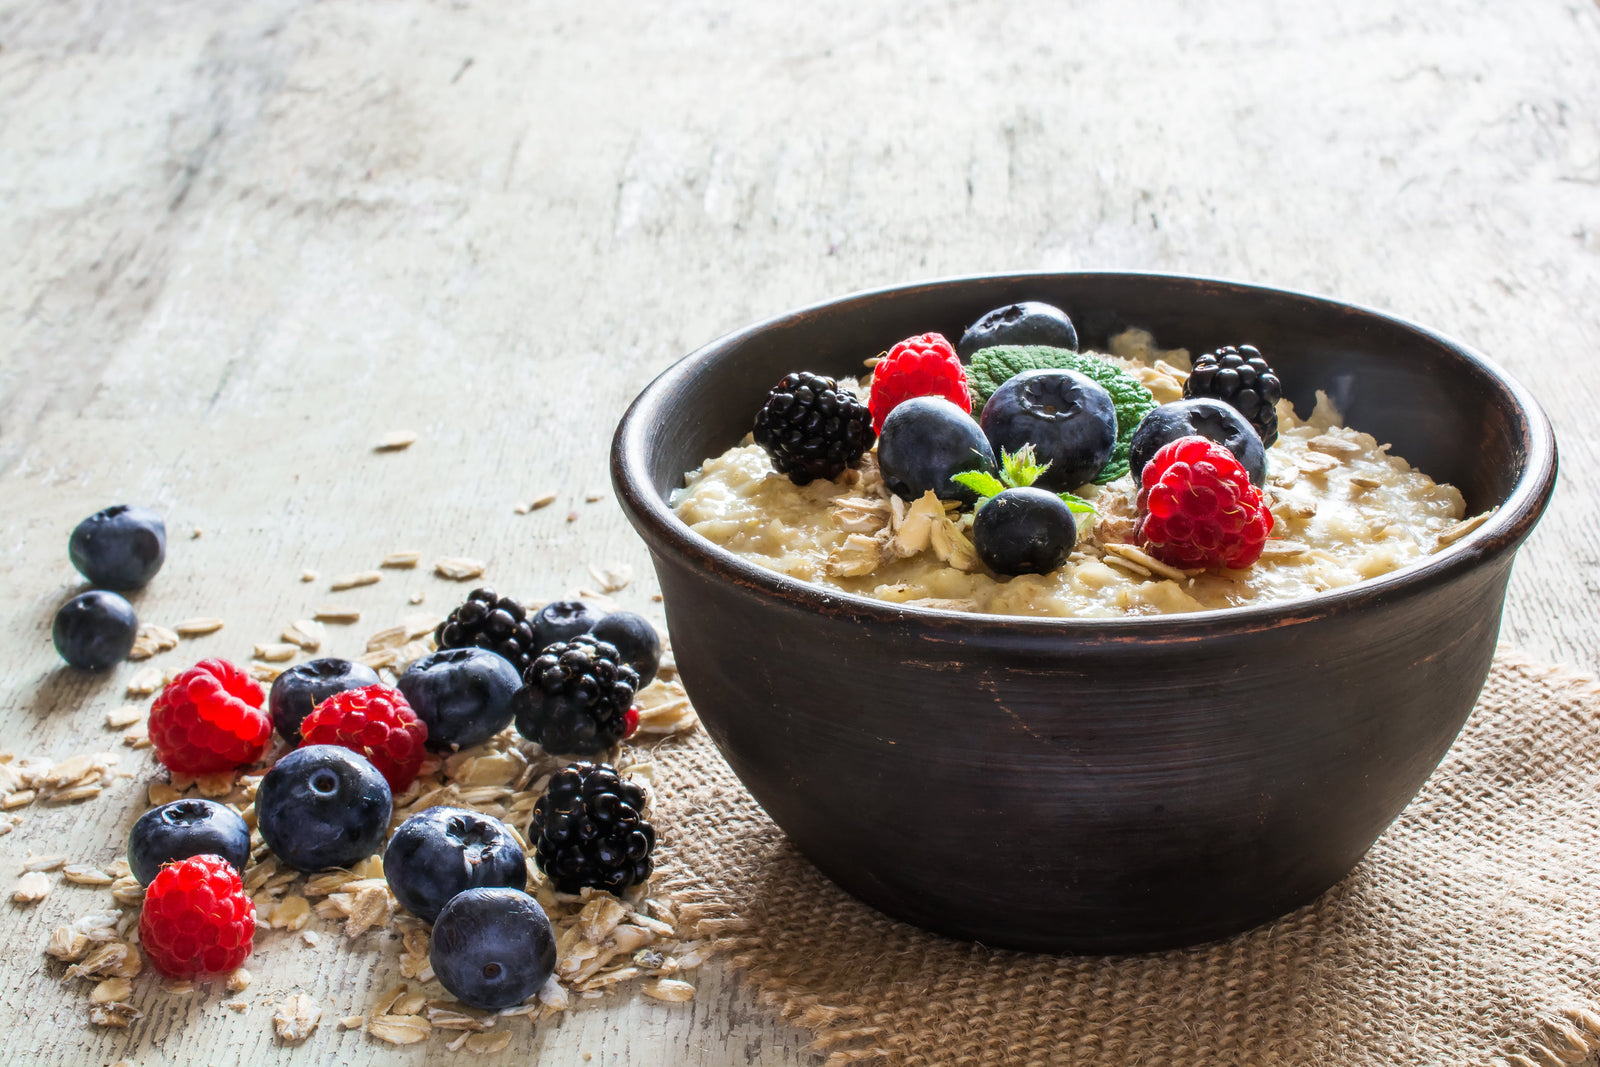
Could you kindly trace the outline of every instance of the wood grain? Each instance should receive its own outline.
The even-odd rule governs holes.
[[[858,287],[979,270],[1098,267],[1188,271],[1309,289],[1399,312],[1470,342],[1523,378],[1550,411],[1565,456],[1557,498],[1514,573],[1503,638],[1541,657],[1600,669],[1600,544],[1593,519],[1600,465],[1593,419],[1600,384],[1600,8],[1586,0],[1419,0],[1401,11],[1376,0],[1289,8],[1263,1],[888,2],[496,4],[0,0],[0,718],[0,746],[52,757],[115,744],[100,723],[132,669],[99,680],[60,670],[47,638],[53,609],[76,585],[64,542],[75,521],[114,501],[148,502],[165,512],[173,538],[168,566],[135,605],[152,622],[213,613],[228,624],[161,659],[237,656],[332,595],[298,575],[358,572],[398,547],[485,559],[499,588],[543,598],[586,585],[588,564],[627,561],[642,578],[619,598],[651,610],[648,558],[608,496],[605,460],[611,426],[636,390],[682,352],[753,319]],[[50,927],[91,907],[93,890],[61,886],[29,910],[0,903],[8,981],[0,984],[0,1046],[14,1063],[420,1062],[449,1056],[434,1043],[396,1050],[335,1029],[336,1015],[357,1011],[393,947],[306,950],[275,934],[264,939],[248,1015],[226,1011],[220,994],[165,995],[141,978],[146,1020],[128,1037],[87,1028],[81,991],[61,988],[40,949]],[[814,1062],[801,1032],[774,1022],[736,982],[708,967],[696,1002],[676,1007],[624,996],[519,1037],[501,1060],[791,1065]],[[0,884],[9,884],[30,849],[105,862],[117,855],[151,764],[122,750],[131,779],[81,807],[34,810],[0,845]],[[466,590],[430,577],[399,574],[340,595],[371,613],[332,642],[337,653],[404,611],[414,589],[441,611]],[[281,1049],[270,1036],[271,999],[299,985],[328,1013],[307,1048]],[[396,428],[420,434],[407,451],[376,455],[371,445]],[[549,488],[561,498],[529,516],[512,509]]]

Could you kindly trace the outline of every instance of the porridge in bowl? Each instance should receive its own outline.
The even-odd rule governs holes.
[[[1325,394],[1303,416],[1277,396],[1277,380],[1253,348],[1225,349],[1192,363],[1187,350],[1162,351],[1140,330],[1113,337],[1108,354],[1078,353],[1062,345],[977,349],[964,364],[936,333],[898,344],[866,383],[845,379],[807,430],[788,434],[806,441],[812,466],[798,473],[769,427],[691,471],[671,499],[674,512],[696,533],[754,563],[791,577],[880,600],[923,607],[1019,616],[1112,617],[1185,613],[1297,599],[1390,573],[1459,540],[1487,516],[1465,519],[1462,496],[1391,453],[1388,445],[1345,423]],[[856,434],[857,456],[817,463],[818,437],[850,438],[849,429],[825,429],[869,413],[880,438],[868,448],[872,431]],[[962,469],[947,478],[907,455],[906,441],[922,446],[919,457],[945,449]],[[1162,484],[1177,486],[1179,543],[1161,534]],[[1035,511],[996,536],[988,528],[1013,496]],[[914,399],[930,421],[902,433],[890,415]],[[1048,472],[1055,469],[1100,472],[1085,484],[1051,484]],[[1040,516],[1052,506],[1066,517],[1059,537]],[[1002,418],[1008,397],[1022,406],[1020,429]],[[988,404],[969,403],[971,414],[953,414],[969,388]],[[1203,483],[1190,471],[1214,465],[1223,480]],[[1219,395],[1231,403],[1222,426],[1212,416]],[[1071,513],[1051,500],[1064,488]],[[1175,452],[1180,438],[1190,443],[1186,461]],[[908,353],[916,365],[885,367]]]

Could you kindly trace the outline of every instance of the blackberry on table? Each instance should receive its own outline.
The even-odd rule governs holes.
[[[622,779],[611,765],[577,761],[555,774],[534,808],[529,837],[536,844],[535,862],[561,892],[576,893],[586,886],[618,893],[649,878],[654,866],[651,856],[655,842],[654,828],[643,817],[646,801],[645,792],[635,783]]]
[[[870,409],[847,390],[841,389],[835,379],[809,372],[795,372],[786,376],[771,392],[756,417],[752,437],[769,455],[776,469],[801,486],[815,479],[831,480],[857,462],[874,441]]]
[[[482,587],[472,591],[464,603],[452,611],[435,630],[434,637],[440,650],[477,647],[499,654],[513,665],[519,674],[524,673],[541,647],[524,606],[514,598],[498,596],[491,587]]]
[[[524,687],[513,697],[516,730],[551,753],[587,755],[605,750],[630,734],[637,723],[637,713],[631,706],[640,679],[636,671],[625,663],[617,647],[586,633],[545,647],[523,675]]]
[[[1281,382],[1256,347],[1248,345],[1220,347],[1216,352],[1202,355],[1195,360],[1191,373],[1184,386],[1184,397],[1215,399],[1235,407],[1258,433],[1265,447],[1270,447],[1279,436],[1276,404],[1282,397]]]

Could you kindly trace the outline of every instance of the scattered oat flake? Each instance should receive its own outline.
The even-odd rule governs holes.
[[[323,605],[316,610],[314,614],[315,619],[322,622],[345,623],[353,623],[359,621],[361,614],[361,609],[346,605]]]
[[[418,439],[418,435],[415,431],[403,430],[396,430],[384,434],[377,443],[374,450],[380,452],[405,450]]]
[[[90,1020],[94,1025],[125,1029],[134,1021],[143,1018],[143,1013],[124,1001],[102,1005],[92,1005],[89,1012]]]
[[[378,583],[382,578],[381,572],[373,570],[343,575],[333,579],[330,583],[331,591],[342,591]]]
[[[294,993],[285,999],[273,1016],[273,1024],[278,1037],[285,1042],[295,1043],[305,1040],[316,1028],[323,1012],[310,997],[302,993]]]
[[[557,494],[554,492],[545,492],[538,496],[528,504],[529,510],[538,510],[548,506],[557,500]]]
[[[456,581],[470,580],[482,576],[487,566],[481,561],[463,557],[442,557],[435,562],[434,569],[439,576]]]
[[[579,513],[575,510],[569,512],[566,518],[567,523],[574,523],[579,517]]]
[[[106,717],[106,727],[113,729],[123,729],[141,720],[144,715],[143,709],[135,705],[125,705],[107,712]]]
[[[77,962],[87,953],[91,940],[87,934],[73,926],[59,926],[52,932],[45,951],[48,955],[66,962]]]
[[[220,630],[224,625],[224,620],[214,617],[197,617],[178,622],[173,628],[178,635],[186,638],[206,635]]]
[[[413,605],[418,605],[424,602],[424,593],[420,591],[411,594],[407,601]]]
[[[249,675],[258,682],[269,684],[275,681],[287,669],[283,666],[257,662],[253,662],[248,669]]]
[[[592,503],[597,502],[603,499],[604,494],[597,492],[591,491],[585,494],[585,501],[588,503]]]
[[[1181,580],[1189,576],[1184,571],[1158,560],[1142,549],[1133,545],[1118,543],[1109,543],[1103,546],[1107,553],[1137,565],[1152,574],[1158,574],[1171,580]]]
[[[51,887],[50,881],[44,873],[37,871],[30,871],[20,878],[12,895],[13,901],[19,903],[35,903],[43,899],[49,894]]]
[[[366,1021],[363,1015],[350,1015],[340,1018],[339,1023],[340,1027],[346,1030],[361,1029]]]
[[[326,631],[320,623],[307,619],[297,620],[284,630],[281,635],[282,641],[295,645],[307,652],[314,652],[318,650],[326,636]]]
[[[23,872],[47,872],[57,870],[67,863],[64,855],[49,855],[35,858],[26,862],[23,867]]]
[[[128,682],[126,688],[126,695],[134,697],[150,696],[164,685],[164,673],[157,667],[146,667],[137,672]]]
[[[614,563],[606,567],[599,568],[592,565],[588,568],[589,572],[601,585],[604,592],[609,593],[623,589],[632,581],[633,575],[632,568],[624,563]]]
[[[1313,451],[1324,453],[1329,455],[1347,457],[1359,454],[1364,450],[1362,446],[1346,439],[1330,435],[1324,434],[1313,437],[1306,442],[1306,447]]]
[[[273,663],[279,663],[291,660],[300,652],[300,647],[295,643],[285,641],[278,643],[254,644],[252,656],[256,659]]]
[[[300,581],[304,583],[308,583],[316,581],[319,576],[319,572],[312,569],[306,568],[301,571]]]
[[[466,1037],[466,1046],[468,1050],[476,1054],[493,1054],[504,1050],[509,1044],[512,1036],[510,1031],[499,1030],[495,1031],[473,1033]]]
[[[63,876],[66,881],[75,884],[93,886],[110,886],[114,880],[110,875],[96,867],[86,864],[71,864],[64,869]]]
[[[1442,548],[1454,543],[1480,527],[1491,517],[1498,508],[1494,508],[1458,522],[1440,532],[1437,536],[1437,545]]]
[[[320,934],[315,931],[309,930],[305,930],[301,932],[301,941],[309,947],[316,947],[320,942]]]
[[[422,553],[416,550],[401,550],[387,553],[380,563],[380,567],[394,569],[407,569],[416,567],[420,561]]]
[[[378,631],[369,637],[367,641],[365,651],[374,652],[389,649],[396,649],[403,645],[412,635],[406,625],[401,624]]]
[[[418,1016],[378,1015],[373,1018],[367,1027],[367,1032],[374,1037],[392,1044],[401,1045],[417,1043],[426,1039],[432,1028],[427,1020]]]
[[[671,1002],[685,1002],[693,999],[696,991],[694,986],[687,982],[671,979],[659,979],[653,982],[646,982],[641,985],[641,992],[655,999]]]
[[[240,999],[236,999],[223,1002],[225,1007],[239,1014],[243,1014],[249,1011],[250,1005],[247,1001]]]
[[[226,982],[226,987],[229,992],[238,993],[249,987],[253,980],[253,976],[248,969],[241,967],[229,973]]]

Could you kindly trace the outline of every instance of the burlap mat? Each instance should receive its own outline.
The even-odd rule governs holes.
[[[1214,945],[1146,956],[1061,957],[992,950],[942,938],[885,918],[836,888],[796,853],[731,774],[705,736],[658,748],[670,864],[681,886],[703,902],[692,906],[768,1004],[814,1034],[827,1063],[1184,1065],[1581,1063],[1600,1046],[1600,686],[1593,679],[1502,653],[1464,732],[1419,796],[1349,877],[1314,903],[1271,925]]]

